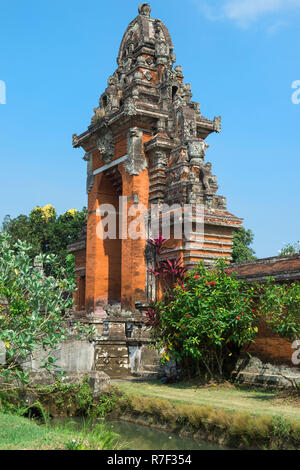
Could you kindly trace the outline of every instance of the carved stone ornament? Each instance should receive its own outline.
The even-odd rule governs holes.
[[[124,107],[124,113],[129,116],[135,116],[137,113],[136,103],[135,103],[134,99],[130,98],[126,100]]]
[[[220,133],[222,128],[222,118],[220,115],[219,117],[215,117],[213,123],[214,127],[214,131],[218,133]]]
[[[208,208],[212,208],[214,200],[214,196],[211,194],[206,194],[204,197],[204,202],[206,207]]]
[[[138,10],[139,14],[147,17],[150,18],[151,14],[151,8],[149,4],[147,3],[142,3],[138,8]]]
[[[151,81],[153,77],[152,76],[152,75],[148,70],[144,75],[147,80],[150,81]]]
[[[105,163],[109,163],[111,161],[114,154],[114,140],[112,132],[108,130],[98,139],[97,146],[97,147],[100,152],[102,158]]]
[[[124,165],[126,170],[128,174],[133,175],[138,175],[147,168],[147,162],[144,157],[143,150],[143,143],[142,139],[143,133],[138,127],[134,127],[130,129],[127,135],[127,153],[128,157]]]
[[[192,164],[195,161],[203,161],[206,154],[206,151],[209,146],[203,139],[198,139],[196,140],[190,140],[188,143],[188,152],[189,158]]]
[[[76,133],[75,132],[72,136],[72,143],[73,147],[77,146],[78,144],[78,137]]]
[[[209,162],[204,165],[201,168],[200,172],[204,191],[208,194],[215,194],[218,188],[216,180],[216,178],[212,173],[212,166],[210,162]]]
[[[162,56],[164,57],[169,55],[169,45],[165,42],[161,41],[161,42],[156,43],[155,50],[156,48],[156,54],[158,57]]]
[[[225,197],[221,196],[216,196],[215,201],[215,203],[217,208],[222,210],[226,210],[227,206],[227,201]]]
[[[87,152],[89,153],[86,153],[83,159],[87,162],[87,173],[86,190],[87,194],[89,194],[94,184],[93,165],[93,163],[92,152]]]
[[[165,152],[163,151],[157,151],[155,152],[154,165],[156,169],[165,170],[168,162],[168,159]]]
[[[188,120],[184,119],[183,129],[184,133],[184,137],[187,138],[196,137],[196,131],[197,129],[195,120]]]

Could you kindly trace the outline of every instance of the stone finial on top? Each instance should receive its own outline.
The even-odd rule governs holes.
[[[138,10],[139,14],[147,17],[150,18],[151,12],[151,8],[149,4],[147,3],[142,3],[138,8]]]

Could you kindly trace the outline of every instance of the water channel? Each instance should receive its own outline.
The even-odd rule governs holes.
[[[148,427],[122,421],[107,421],[106,426],[112,431],[120,435],[120,440],[127,443],[126,449],[131,450],[224,450],[225,448],[217,445],[208,443],[185,437],[181,437],[177,435]]]

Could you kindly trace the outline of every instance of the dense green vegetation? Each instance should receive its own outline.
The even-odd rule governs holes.
[[[17,415],[7,414],[0,411],[0,450],[106,450],[117,449],[121,447],[117,442],[119,436],[110,431],[102,424],[93,427],[88,423],[85,429],[77,430],[76,423],[69,421],[63,424],[52,427],[50,425],[40,424],[27,418],[21,417]]]
[[[249,261],[256,259],[255,255],[255,251],[251,248],[254,238],[254,234],[250,229],[248,230],[243,227],[235,230],[234,231],[233,245],[232,258],[232,263],[239,263]]]
[[[300,243],[299,241],[292,244],[291,243],[285,244],[285,246],[279,251],[279,255],[281,256],[285,256],[294,255],[300,254]]]
[[[143,424],[234,448],[271,449],[295,449],[300,447],[300,414],[297,399],[284,396],[276,392],[235,387],[231,384],[200,386],[194,382],[182,383],[174,385],[163,385],[159,382],[120,382],[98,397],[93,396],[88,384],[84,383],[75,385],[66,385],[59,383],[46,387],[37,387],[35,391],[37,400],[28,406],[17,392],[0,393],[0,449],[64,449],[68,450],[113,449],[124,448],[126,444],[120,444],[120,438],[107,429],[104,424],[97,424],[97,417],[108,417]],[[82,416],[86,419],[78,424],[72,420],[72,416]],[[52,422],[49,415],[65,419]],[[33,421],[28,418],[33,417],[40,422]]]
[[[292,341],[300,338],[300,283],[297,281],[290,284],[276,284],[269,279],[264,286],[257,288],[259,295],[259,313],[266,321],[270,328],[282,337]]]
[[[15,218],[11,218],[8,214],[5,218],[2,225],[2,232],[9,234],[15,243],[19,240],[27,242],[30,246],[28,254],[32,259],[41,254],[56,254],[56,263],[58,268],[62,266],[66,268],[72,263],[72,256],[68,255],[67,248],[68,244],[76,241],[79,237],[86,224],[86,207],[79,211],[72,209],[67,211],[63,214],[58,216],[54,207],[50,204],[44,207],[36,207],[31,211],[29,215],[20,215]]]
[[[41,350],[44,357],[41,361],[41,368],[48,370],[55,368],[55,360],[51,351],[55,350],[61,342],[66,339],[69,333],[66,323],[66,316],[73,303],[72,293],[75,287],[75,282],[64,267],[51,269],[58,264],[55,255],[49,254],[41,254],[33,260],[30,255],[31,247],[28,243],[19,241],[15,242],[11,236],[7,234],[0,233],[0,331],[1,353],[6,352],[6,364],[0,364],[0,372],[1,388],[15,386],[15,380],[25,384],[29,382],[29,374],[25,371],[23,366],[30,358],[41,357]],[[76,323],[74,337],[80,337],[94,334],[93,330]],[[56,275],[46,275],[46,267],[49,267],[49,271],[55,271]]]
[[[64,384],[60,381],[48,386],[38,386],[12,390],[0,391],[0,450],[9,449],[39,449],[43,450],[50,449],[81,450],[92,449],[107,450],[120,448],[119,437],[107,429],[104,424],[97,423],[97,418],[103,418],[112,412],[121,393],[113,390],[95,397],[89,384],[87,379],[81,383],[75,384]],[[84,418],[79,429],[72,417],[80,417]],[[56,422],[54,426],[51,418],[64,418]]]
[[[257,331],[257,317],[255,305],[253,298],[254,288],[239,280],[228,271],[228,266],[221,261],[214,270],[209,270],[202,264],[192,271],[186,273],[182,281],[175,284],[173,291],[168,291],[160,302],[155,305],[153,319],[148,321],[152,327],[152,335],[159,350],[164,349],[164,357],[167,361],[172,358],[181,363],[183,362],[185,370],[196,369],[199,374],[205,373],[210,380],[213,376],[224,377],[227,363],[231,361],[233,356],[239,355],[242,348],[247,344],[254,341]]]
[[[296,282],[286,285],[277,285],[271,278],[263,284],[258,285],[250,284],[238,279],[236,271],[229,266],[222,260],[216,263],[214,269],[208,268],[202,263],[189,272],[183,268],[178,260],[157,261],[154,269],[148,269],[163,286],[167,282],[168,287],[163,290],[162,298],[156,300],[147,311],[148,325],[154,342],[159,351],[164,350],[163,361],[175,360],[189,377],[197,375],[211,379],[223,380],[230,377],[232,369],[241,353],[257,337],[259,320],[263,318],[274,332],[290,340],[296,340],[300,335],[300,283]],[[166,240],[160,237],[156,240],[149,240],[150,245],[155,246],[157,256]]]

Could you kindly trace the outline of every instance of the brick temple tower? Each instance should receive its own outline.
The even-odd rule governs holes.
[[[207,119],[200,113],[200,105],[192,100],[191,86],[185,83],[181,65],[174,66],[176,58],[172,41],[167,28],[160,20],[151,18],[151,7],[145,2],[138,9],[138,15],[129,25],[122,39],[117,62],[117,70],[108,78],[108,85],[100,99],[87,131],[80,135],[73,134],[73,146],[84,150],[87,163],[88,218],[86,231],[78,242],[68,248],[76,256],[76,272],[78,289],[75,294],[76,305],[83,317],[98,319],[101,337],[106,336],[105,341],[120,338],[134,339],[134,321],[138,322],[138,313],[146,304],[152,294],[153,281],[146,270],[150,262],[145,239],[134,240],[122,237],[117,233],[116,239],[100,239],[97,235],[97,227],[103,215],[99,209],[101,203],[119,207],[120,195],[129,209],[140,203],[149,208],[153,204],[166,204],[170,205],[199,204],[204,207],[204,239],[200,244],[196,237],[169,240],[165,246],[164,257],[181,259],[186,266],[191,267],[202,261],[209,265],[219,258],[231,259],[233,229],[240,226],[243,221],[226,211],[226,198],[217,195],[218,186],[209,162],[205,162],[207,147],[206,139],[212,132],[221,132],[221,118]]]

